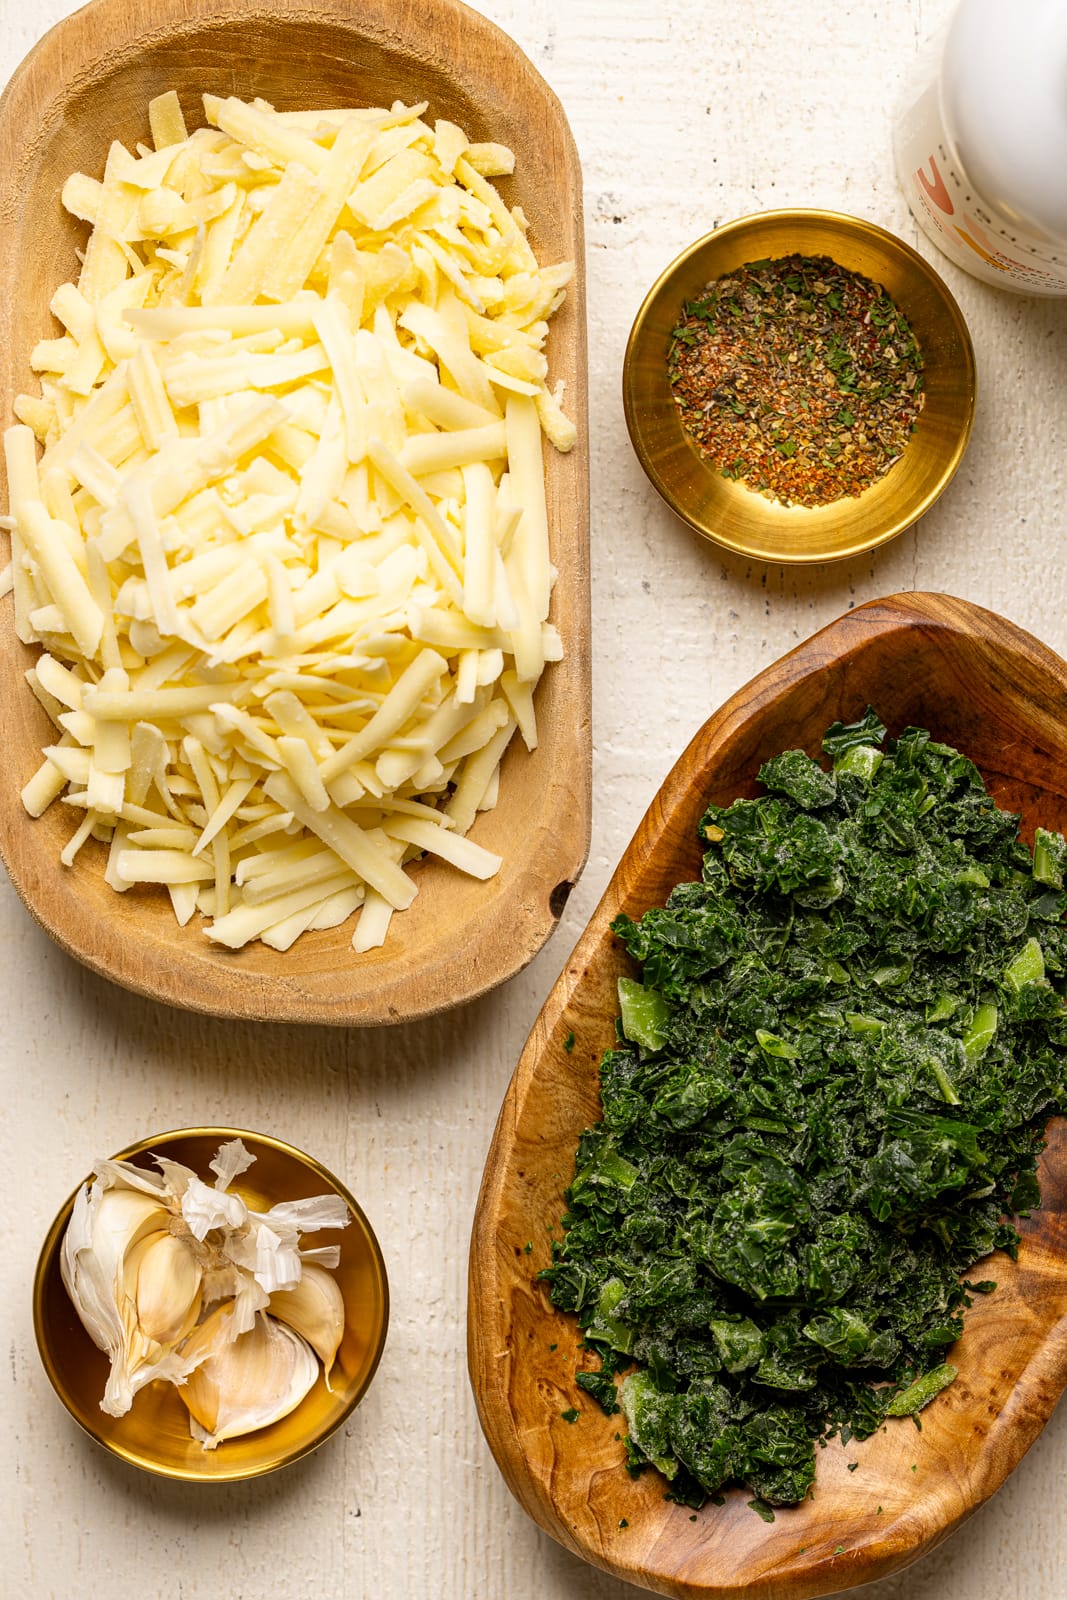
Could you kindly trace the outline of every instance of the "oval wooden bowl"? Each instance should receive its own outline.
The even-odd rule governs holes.
[[[580,444],[567,456],[546,448],[547,489],[553,560],[560,572],[552,607],[565,644],[565,659],[547,670],[538,695],[539,748],[531,755],[514,743],[505,760],[498,807],[478,819],[472,837],[505,858],[498,876],[483,884],[430,860],[416,867],[420,892],[411,910],[395,918],[384,948],[356,957],[350,947],[351,925],[302,936],[285,955],[257,943],[236,954],[212,946],[194,922],[179,930],[164,891],[134,889],[117,896],[103,882],[104,847],[89,842],[69,871],[58,860],[71,827],[69,809],[57,803],[36,823],[23,812],[18,792],[39,764],[51,727],[20,679],[35,656],[14,638],[11,601],[0,604],[0,851],[18,894],[59,945],[97,972],[151,998],[217,1015],[354,1025],[408,1020],[472,999],[522,969],[552,932],[588,853],[590,804],[590,701],[585,319],[580,166],[560,103],[515,44],[494,25],[452,0],[209,0],[97,0],[53,29],[23,61],[0,103],[0,415],[7,426],[16,394],[34,388],[28,357],[35,341],[54,332],[48,310],[51,294],[78,269],[74,252],[85,233],[59,206],[60,187],[72,171],[102,172],[109,141],[147,139],[147,101],[167,88],[178,90],[190,127],[202,125],[201,92],[266,98],[281,109],[429,100],[431,115],[457,121],[473,139],[507,142],[516,152],[516,175],[501,186],[508,203],[523,206],[539,260],[574,260],[575,277],[548,340],[552,375],[566,380],[567,411],[579,424]]]
[[[765,1525],[747,1506],[743,1490],[697,1514],[664,1500],[665,1480],[649,1469],[635,1483],[624,1470],[623,1417],[608,1417],[574,1384],[574,1371],[598,1363],[580,1351],[576,1319],[555,1310],[535,1274],[549,1263],[580,1131],[600,1115],[597,1062],[614,1037],[617,977],[631,968],[608,925],[620,911],[637,917],[699,871],[696,825],[709,799],[721,804],[755,793],[760,763],[783,748],[802,746],[814,755],[830,721],[855,719],[871,701],[893,734],[918,724],[975,759],[999,804],[1021,813],[1029,842],[1036,822],[1067,830],[1067,664],[1008,621],[968,603],[938,595],[911,593],[864,605],[823,630],[740,690],[696,735],[645,816],[586,931],[536,1022],[504,1101],[483,1179],[471,1246],[468,1338],[470,1371],[483,1429],[510,1488],[535,1521],[568,1549],[618,1576],[663,1594],[721,1600],[800,1600],[849,1588],[902,1568],[945,1538],[1001,1484],[1037,1436],[1067,1383],[1067,1130],[1054,1121],[1042,1165],[1043,1208],[1021,1224],[1023,1243],[1017,1265],[1001,1255],[982,1269],[1000,1285],[968,1313],[965,1336],[953,1352],[960,1379],[923,1414],[921,1433],[906,1421],[846,1450],[836,1441],[819,1453],[814,1497]],[[580,1414],[572,1425],[560,1415],[573,1406]]]

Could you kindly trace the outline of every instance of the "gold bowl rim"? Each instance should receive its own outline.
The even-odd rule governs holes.
[[[156,1476],[193,1483],[220,1484],[248,1480],[282,1469],[314,1451],[342,1426],[363,1399],[377,1371],[386,1344],[390,1315],[389,1281],[384,1258],[376,1233],[360,1204],[345,1185],[317,1159],[279,1138],[253,1130],[220,1125],[201,1125],[174,1129],[130,1143],[108,1159],[127,1160],[148,1153],[167,1154],[166,1146],[176,1141],[198,1138],[223,1141],[239,1139],[250,1147],[254,1144],[292,1160],[313,1173],[344,1200],[368,1250],[381,1293],[381,1323],[375,1330],[367,1369],[338,1412],[323,1425],[277,1458],[258,1462],[246,1462],[208,1474],[151,1458],[124,1445],[111,1429],[91,1427],[72,1404],[61,1366],[45,1334],[44,1300],[50,1276],[58,1271],[57,1254],[79,1190],[94,1177],[91,1171],[71,1192],[50,1225],[38,1256],[33,1283],[32,1310],[35,1341],[47,1377],[71,1418],[93,1441],[124,1462]]]
[[[688,245],[660,272],[645,295],[632,324],[623,359],[622,380],[624,414],[631,443],[646,476],[668,507],[702,537],[737,554],[777,564],[810,564],[847,559],[884,544],[906,530],[934,504],[957,471],[968,444],[973,425],[977,394],[976,360],[971,332],[955,297],[936,269],[911,245],[881,225],[849,213],[820,208],[790,207],[750,213],[717,226]],[[847,237],[866,240],[896,258],[922,280],[941,304],[959,345],[959,366],[964,396],[952,449],[947,452],[938,478],[923,495],[907,500],[875,533],[861,537],[832,551],[816,544],[788,551],[770,550],[761,538],[730,537],[701,520],[659,468],[655,454],[649,448],[641,420],[645,405],[635,392],[635,360],[651,311],[693,260],[713,243],[733,240],[758,227],[786,227],[790,225],[838,229]],[[863,497],[847,500],[846,521]],[[846,506],[845,498],[832,503],[839,508]]]

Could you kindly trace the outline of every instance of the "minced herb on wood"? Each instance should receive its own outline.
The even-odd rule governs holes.
[[[783,502],[814,506],[857,495],[883,476],[902,454],[923,404],[922,354],[910,326],[889,295],[872,281],[825,258],[794,255],[749,263],[709,285],[700,297],[685,305],[683,319],[673,332],[668,374],[684,427],[704,454],[725,476]]]
[[[814,1440],[870,1436],[888,1417],[913,1417],[957,1376],[945,1351],[962,1334],[964,1309],[996,1283],[960,1277],[997,1247],[1014,1254],[1019,1238],[1009,1218],[1039,1203],[1036,1163],[1048,1114],[1067,1110],[1067,843],[1038,827],[1033,857],[1018,836],[1018,818],[996,808],[972,762],[916,728],[885,744],[885,730],[871,711],[860,722],[827,731],[828,771],[799,750],[776,756],[760,770],[766,795],[707,810],[699,829],[707,847],[701,881],[676,886],[665,906],[612,926],[643,970],[641,981],[621,979],[618,1039],[600,1063],[603,1120],[583,1132],[549,1280],[554,1305],[575,1314],[601,1369],[576,1373],[576,1383],[612,1412],[622,1403],[634,1468],[653,1463],[671,1480],[671,1496],[696,1506],[729,1483],[743,1483],[769,1504],[797,1503],[815,1478]]]

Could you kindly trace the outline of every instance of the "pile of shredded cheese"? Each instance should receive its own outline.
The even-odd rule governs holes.
[[[188,136],[176,95],[166,94],[149,105],[154,148],[111,145],[102,182],[76,173],[63,188],[65,207],[92,226],[79,280],[57,290],[51,308],[67,332],[34,348],[42,395],[18,397],[18,424],[6,432],[12,561],[0,587],[13,590],[17,636],[45,648],[27,680],[59,731],[21,797],[33,817],[62,796],[76,825],[61,858],[69,867],[89,836],[107,842],[109,885],[165,884],[181,925],[201,912],[209,938],[235,949],[256,938],[284,950],[305,930],[335,926],[361,907],[352,946],[363,951],[383,942],[392,912],[409,906],[418,888],[404,866],[426,851],[481,879],[496,873],[501,859],[465,837],[477,813],[495,804],[500,759],[516,727],[530,749],[537,743],[532,690],[562,645],[548,617],[552,583],[540,436],[567,450],[575,435],[547,381],[546,321],[562,300],[570,265],[537,266],[520,208],[508,209],[488,178],[512,171],[510,150],[469,142],[461,129],[418,106],[281,114],[265,103],[203,97],[208,125]]]

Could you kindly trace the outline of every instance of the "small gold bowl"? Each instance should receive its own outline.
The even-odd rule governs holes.
[[[209,1179],[209,1164],[221,1143],[239,1137],[256,1162],[230,1186],[254,1209],[333,1191],[342,1197],[351,1215],[348,1227],[304,1235],[305,1245],[339,1244],[341,1260],[336,1275],[346,1309],[346,1326],[328,1391],[321,1373],[313,1389],[291,1414],[270,1426],[207,1450],[190,1436],[188,1411],[171,1383],[153,1382],[138,1392],[127,1415],[113,1418],[99,1409],[108,1374],[108,1361],[83,1328],[60,1277],[60,1247],[76,1198],[72,1193],[52,1224],[41,1251],[35,1276],[33,1310],[36,1341],[48,1378],[72,1417],[90,1436],[120,1459],[160,1476],[195,1482],[228,1482],[256,1477],[287,1465],[316,1448],[342,1424],[365,1394],[378,1365],[387,1332],[389,1296],[384,1262],[375,1234],[358,1203],[338,1179],[311,1157],[270,1136],[228,1128],[202,1127],[174,1131],[127,1146],[117,1157],[153,1169],[152,1155],[166,1155]]]
[[[975,405],[976,377],[972,340],[960,310],[940,276],[911,247],[870,221],[816,209],[762,212],[730,223],[692,244],[658,277],[637,314],[624,358],[623,395],[627,427],[642,467],[665,502],[697,532],[739,554],[776,562],[808,563],[848,558],[884,543],[906,529],[934,503],[957,469],[969,438]],[[925,404],[902,456],[881,479],[859,495],[816,507],[782,504],[725,477],[705,459],[684,430],[667,375],[671,335],[686,303],[713,281],[749,262],[793,254],[827,257],[883,286],[911,324],[924,358]]]

